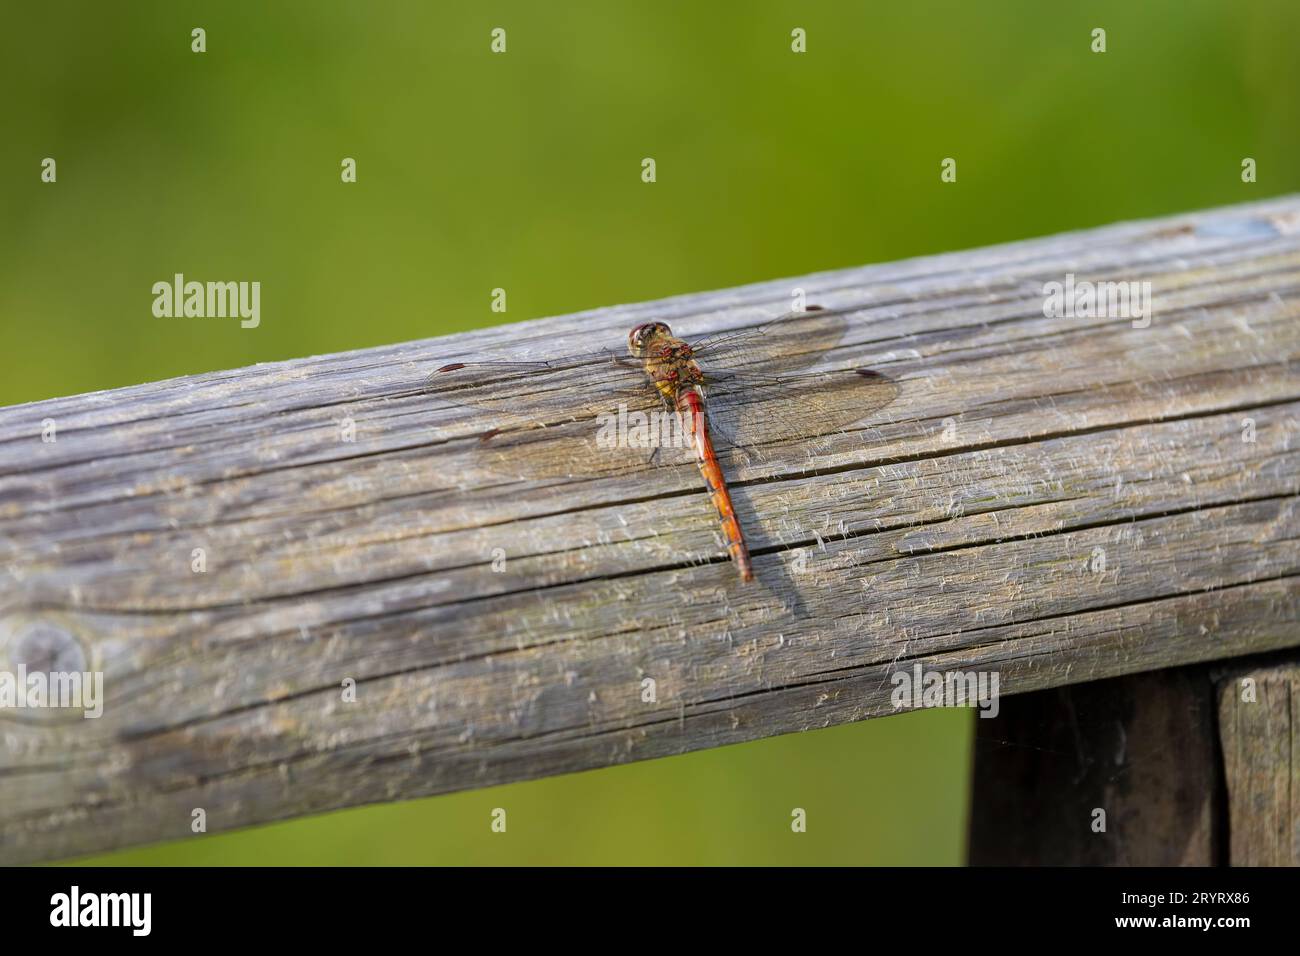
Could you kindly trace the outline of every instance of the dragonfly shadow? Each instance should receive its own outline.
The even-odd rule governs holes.
[[[795,577],[784,560],[769,561],[754,562],[754,582],[743,584],[733,568],[728,567],[728,573],[735,575],[735,585],[744,588],[759,587],[773,596],[796,619],[807,617],[807,610]],[[751,498],[750,490],[744,486],[731,489],[734,508],[744,528],[753,529],[757,527],[757,511]],[[747,543],[751,549],[764,549],[768,544],[767,539],[757,537],[747,533]]]

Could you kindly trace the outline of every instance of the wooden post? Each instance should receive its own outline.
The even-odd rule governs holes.
[[[1213,865],[1221,858],[1219,819],[1223,810],[1214,717],[1215,694],[1205,666],[1160,671],[1035,692],[1006,700],[998,719],[977,721],[974,781],[972,792],[969,862],[974,865]]]
[[[1217,688],[1219,731],[1225,770],[1228,829],[1228,858],[1233,866],[1300,866],[1300,659],[1235,668],[1219,677]]]
[[[970,834],[970,863],[978,865],[1300,865],[1300,736],[1296,732],[1300,701],[1300,657],[1273,655],[1263,659],[1165,670],[1032,693],[1007,700],[998,719],[977,728]],[[1105,830],[1096,829],[1098,810],[1105,811]]]
[[[358,804],[407,798],[649,758],[894,713],[891,678],[912,668],[996,672],[1007,695],[1300,645],[1300,199],[1292,198],[543,320],[440,339],[264,365],[0,409],[0,675],[22,667],[102,673],[105,711],[98,720],[54,710],[0,711],[0,862],[23,863],[190,835],[199,808],[211,832]],[[744,586],[728,562],[696,467],[686,458],[592,475],[525,478],[484,469],[477,435],[495,422],[430,398],[425,376],[447,362],[548,357],[625,341],[630,326],[659,317],[684,336],[748,327],[789,310],[795,293],[849,318],[849,335],[822,359],[830,367],[875,369],[898,384],[897,400],[845,428],[769,441],[762,456],[725,460],[758,580]],[[555,426],[528,435],[530,451],[563,465],[594,425],[572,419],[584,386],[580,375],[551,389]],[[1150,311],[1055,310],[1054,283],[1150,282]],[[1205,833],[1179,850],[1190,860],[1204,851]],[[1139,706],[1132,720],[1159,722]]]

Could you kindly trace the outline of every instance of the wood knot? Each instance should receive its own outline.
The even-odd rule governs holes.
[[[83,717],[102,715],[102,673],[92,673],[88,663],[90,656],[70,620],[57,613],[22,613],[0,617],[0,707],[14,709],[6,716],[29,725],[46,725],[73,722],[80,726]]]
[[[86,667],[86,654],[80,642],[67,628],[55,621],[45,618],[36,618],[19,623],[9,640],[7,657],[9,665],[15,668],[22,665],[28,673],[41,672],[67,673],[84,671]]]

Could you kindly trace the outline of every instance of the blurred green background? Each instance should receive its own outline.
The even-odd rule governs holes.
[[[0,62],[4,107],[0,164],[0,309],[5,341],[0,403],[13,403],[258,362],[420,338],[491,324],[977,245],[1287,193],[1300,188],[1300,5],[1291,0],[1099,0],[1079,5],[1021,2],[560,2],[58,2],[6,3]],[[119,863],[961,863],[973,719],[969,712],[928,712],[529,784],[371,808],[96,858]],[[260,280],[263,324],[247,331],[234,320],[154,319],[151,285],[178,272],[197,279]],[[489,833],[490,810],[508,808],[509,834]],[[809,810],[808,834],[789,832],[792,806]],[[507,54],[488,51],[492,27],[507,29]],[[492,288],[508,290],[508,314],[489,311]],[[358,183],[340,183],[342,157],[357,159]],[[939,182],[942,158],[957,158],[958,182]],[[1244,156],[1258,161],[1258,183],[1240,182]],[[57,159],[58,183],[39,181],[44,157]],[[792,28],[807,30],[807,54],[790,52]],[[1090,52],[1092,28],[1107,29],[1107,53]],[[193,27],[207,29],[207,53],[190,52]],[[657,183],[640,181],[642,158],[657,160]]]

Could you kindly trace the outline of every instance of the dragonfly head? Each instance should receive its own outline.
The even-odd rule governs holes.
[[[629,352],[636,357],[642,357],[646,348],[658,337],[671,335],[671,330],[667,324],[657,321],[639,325],[633,328],[628,336]]]

